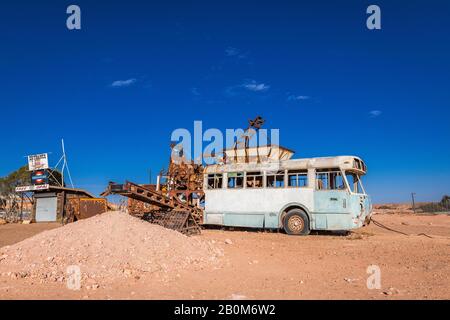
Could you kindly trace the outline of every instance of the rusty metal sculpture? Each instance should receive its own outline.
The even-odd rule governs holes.
[[[198,223],[202,217],[202,210],[197,207],[181,201],[178,197],[170,195],[161,191],[154,190],[128,181],[124,184],[118,184],[110,182],[107,189],[103,194],[105,196],[112,194],[116,194],[124,196],[134,200],[146,203],[160,209],[144,213],[140,217],[151,222],[159,224],[167,228],[173,229],[185,234],[199,233],[200,229]]]
[[[110,194],[118,194],[129,198],[128,205],[128,212],[133,215],[139,216],[148,221],[159,224],[165,227],[179,231],[186,234],[191,234],[200,232],[199,224],[202,224],[203,210],[200,205],[204,199],[203,180],[204,168],[202,164],[198,164],[191,160],[187,160],[182,149],[172,144],[168,169],[161,171],[159,176],[165,178],[164,182],[160,181],[157,185],[140,185],[130,182],[123,184],[110,183],[107,189],[102,195],[103,196]],[[243,148],[246,152],[246,157],[248,157],[247,151],[251,137],[261,128],[265,121],[262,117],[259,116],[254,119],[248,121],[249,124],[242,137],[238,138],[233,147],[234,149]],[[224,152],[222,162],[226,164],[226,156]],[[215,158],[216,155],[209,155]]]

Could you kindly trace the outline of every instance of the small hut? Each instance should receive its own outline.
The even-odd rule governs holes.
[[[36,191],[35,190],[33,196],[34,200],[31,217],[31,222],[58,222],[65,223],[87,218],[100,213],[106,212],[108,208],[106,199],[102,198],[97,198],[85,190],[55,186],[49,186],[48,189]]]

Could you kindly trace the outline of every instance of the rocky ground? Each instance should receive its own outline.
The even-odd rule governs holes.
[[[372,224],[349,234],[315,233],[305,237],[288,236],[282,233],[212,229],[203,230],[201,235],[188,238],[178,233],[155,226],[120,213],[110,213],[56,229],[43,232],[16,244],[0,248],[0,299],[224,299],[450,299],[450,215],[411,215],[408,208],[376,207],[375,220],[387,227],[405,234],[388,230]],[[370,266],[376,266],[380,272],[380,288],[367,288]],[[67,266],[80,266],[82,287],[74,289]],[[10,243],[4,229],[12,225],[0,226],[0,243]],[[13,225],[18,232],[31,226]]]
[[[208,241],[198,238],[189,238],[176,231],[166,229],[119,212],[109,212],[104,214],[59,228],[44,232],[13,245],[0,248],[0,274],[15,280],[22,279],[27,280],[31,285],[38,284],[42,285],[58,282],[64,284],[70,281],[70,275],[76,270],[80,270],[79,275],[82,286],[87,289],[98,289],[130,278],[136,280],[142,277],[149,276],[164,280],[183,269],[187,267],[194,270],[204,265],[213,265],[222,254],[221,250],[215,247]]]

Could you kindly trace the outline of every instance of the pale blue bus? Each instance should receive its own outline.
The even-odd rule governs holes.
[[[205,205],[203,219],[204,225],[220,225],[224,226],[275,229],[284,229],[287,234],[296,235],[307,235],[312,230],[349,230],[362,227],[369,222],[372,214],[372,206],[371,201],[362,184],[362,178],[367,172],[367,166],[358,156],[337,156],[305,159],[283,159],[271,164],[255,162],[220,164],[209,165],[205,168],[204,179]]]

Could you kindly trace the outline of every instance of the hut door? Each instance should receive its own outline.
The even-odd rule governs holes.
[[[36,222],[52,222],[56,221],[57,215],[57,197],[50,197],[46,198],[37,198],[36,201]]]

